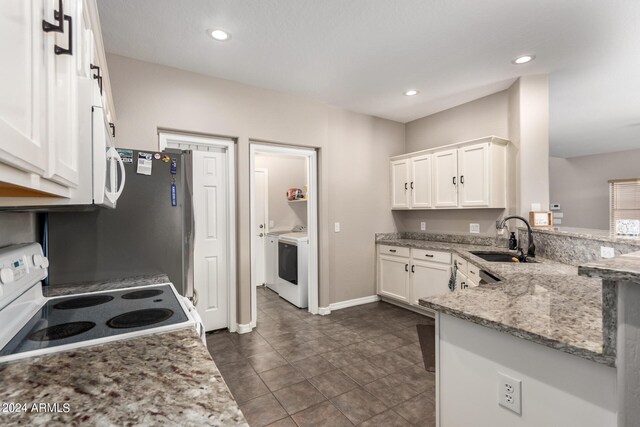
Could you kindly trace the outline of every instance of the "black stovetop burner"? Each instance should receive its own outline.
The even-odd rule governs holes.
[[[126,299],[143,299],[153,297],[162,294],[164,290],[158,289],[144,289],[130,292],[122,295],[121,298]]]
[[[96,326],[95,322],[83,321],[78,322],[72,322],[56,325],[41,329],[31,333],[28,337],[29,340],[34,341],[52,341],[71,337],[85,332],[90,330]]]
[[[88,296],[79,297],[71,299],[68,299],[53,305],[53,308],[63,310],[85,308],[90,307],[106,303],[114,299],[114,297],[109,295],[90,295]]]
[[[106,322],[107,326],[118,329],[146,326],[161,322],[171,317],[174,313],[172,310],[163,308],[154,308],[152,309],[147,309],[132,311],[113,317]]]

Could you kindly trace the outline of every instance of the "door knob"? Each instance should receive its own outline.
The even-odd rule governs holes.
[[[264,228],[264,224],[260,224],[259,227],[260,229]]]
[[[263,237],[264,235],[265,234],[261,233],[257,236],[259,237]]]

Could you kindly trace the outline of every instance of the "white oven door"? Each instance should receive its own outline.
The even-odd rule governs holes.
[[[93,152],[93,188],[94,204],[105,207],[115,208],[117,200],[122,193],[125,183],[125,171],[124,164],[112,141],[108,123],[106,123],[104,112],[101,107],[92,107],[92,130]]]

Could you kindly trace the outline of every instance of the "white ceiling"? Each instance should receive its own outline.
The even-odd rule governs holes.
[[[507,88],[520,75],[550,73],[551,154],[565,157],[636,148],[640,148],[640,1],[630,0],[308,0],[98,0],[106,51],[130,57],[228,79],[251,85],[306,96],[338,107],[404,122],[410,121]],[[209,28],[222,28],[232,33],[232,40],[220,44],[206,35]],[[530,64],[515,67],[510,60],[523,53],[534,53],[538,58]],[[402,92],[412,87],[421,90],[417,97],[403,97]]]

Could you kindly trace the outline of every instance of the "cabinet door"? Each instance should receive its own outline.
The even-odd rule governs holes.
[[[458,271],[456,275],[456,285],[455,290],[459,290],[466,289],[469,287],[469,281],[467,276],[463,273],[459,271]]]
[[[0,49],[6,62],[0,69],[0,160],[17,168],[43,175],[47,167],[46,112],[46,91],[45,54],[43,46],[44,36],[42,24],[44,6],[47,2],[32,0],[4,0],[0,13]]]
[[[431,199],[432,185],[431,180],[432,176],[431,155],[424,155],[411,158],[410,172],[411,208],[429,208],[432,206]]]
[[[385,296],[409,303],[409,258],[398,257],[385,255],[379,255],[378,290],[379,294]]]
[[[450,264],[445,264],[420,261],[413,261],[411,272],[411,286],[412,292],[411,303],[414,305],[419,305],[418,300],[421,298],[436,295],[445,294],[450,292],[448,285],[451,273],[451,268]]]
[[[392,161],[390,165],[391,173],[391,184],[392,204],[392,208],[409,208],[409,199],[408,195],[409,191],[409,174],[408,159]]]
[[[51,137],[50,142],[50,166],[46,176],[51,180],[70,187],[77,186],[79,178],[78,129],[77,90],[78,64],[78,32],[80,17],[78,17],[78,0],[65,0],[63,3],[65,16],[71,19],[64,21],[64,33],[47,33],[45,47],[48,60],[50,64],[48,68],[49,76],[50,100],[49,129]],[[64,49],[71,49],[71,54],[56,54],[54,44]],[[52,16],[54,8],[50,9]]]
[[[490,169],[489,160],[489,145],[486,143],[465,147],[459,149],[459,170],[460,206],[465,207],[482,207],[489,206],[490,201],[489,190],[489,173]]]
[[[458,207],[458,188],[457,159],[458,150],[451,150],[433,153],[433,175],[434,207]]]

